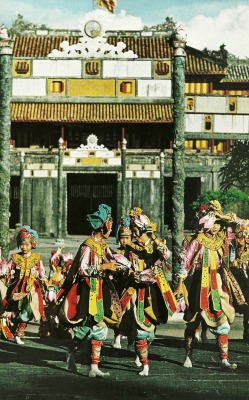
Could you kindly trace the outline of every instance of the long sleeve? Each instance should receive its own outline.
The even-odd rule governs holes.
[[[46,275],[46,273],[42,259],[41,259],[38,264],[37,267],[36,272],[37,270],[37,277],[39,277],[41,279],[45,277]]]
[[[166,261],[170,258],[171,254],[171,253],[166,244],[166,241],[162,239],[161,239],[158,245],[156,245],[156,249],[158,252],[160,259]]]
[[[84,275],[88,276],[92,275],[94,268],[95,265],[91,265],[91,251],[90,247],[86,246],[83,246],[81,250],[81,254],[80,258],[79,269],[78,268],[79,275]],[[93,261],[95,261],[94,259]]]
[[[201,264],[203,250],[202,246],[201,249],[198,241],[194,239],[194,240],[191,241],[187,247],[185,252],[183,256],[183,266],[184,270],[188,273],[190,270],[195,256],[196,256],[198,251],[200,250],[200,252],[197,258],[196,262],[196,266],[200,268]]]

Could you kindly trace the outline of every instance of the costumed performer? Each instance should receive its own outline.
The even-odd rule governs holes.
[[[177,302],[172,291],[167,279],[165,271],[165,264],[170,257],[170,253],[165,240],[157,238],[152,228],[152,224],[148,216],[142,213],[141,208],[135,207],[130,212],[131,225],[134,241],[126,245],[124,254],[131,262],[135,273],[130,273],[126,283],[126,287],[123,291],[120,301],[124,313],[119,327],[120,333],[128,337],[129,342],[135,341],[135,349],[137,356],[135,363],[143,368],[138,374],[144,376],[148,376],[149,372],[149,366],[148,351],[150,343],[154,340],[156,327],[158,324],[167,322],[169,314],[173,314],[176,310],[177,306]]]
[[[16,327],[14,335],[16,343],[20,345],[24,344],[23,339],[28,322],[33,319],[39,321],[44,311],[43,298],[41,288],[40,280],[46,279],[45,271],[41,256],[33,251],[38,246],[38,233],[27,225],[23,225],[16,236],[17,244],[21,251],[18,253],[13,254],[9,262],[12,276],[6,294],[6,299],[7,310],[12,311],[15,316],[14,320]]]
[[[228,334],[230,330],[230,325],[233,321],[235,317],[235,311],[229,300],[229,296],[223,287],[223,283],[221,279],[220,270],[224,262],[224,234],[221,230],[224,221],[218,219],[213,212],[209,212],[199,220],[199,232],[197,236],[192,239],[185,250],[182,259],[182,269],[179,273],[179,281],[178,286],[175,292],[176,296],[182,293],[185,295],[186,309],[184,313],[184,321],[186,322],[185,337],[185,343],[186,355],[183,367],[192,368],[192,355],[194,343],[195,333],[203,319],[209,328],[210,332],[215,335],[219,349],[221,363],[221,367],[225,369],[236,369],[237,365],[228,361]]]
[[[48,280],[46,283],[44,290],[45,291],[44,298],[45,303],[44,312],[41,319],[39,330],[39,335],[42,339],[50,336],[67,338],[69,335],[68,329],[61,324],[56,313],[57,309],[56,304],[57,298],[57,294],[62,286],[72,264],[74,258],[72,253],[62,253],[62,249],[63,249],[65,245],[63,239],[57,239],[55,243],[57,246],[57,250],[51,250],[51,256],[49,260],[49,266],[50,268],[48,276]]]
[[[119,219],[116,231],[116,241],[119,246],[114,252],[124,255],[126,246],[131,243],[132,233],[130,227],[130,217],[125,216],[121,216],[121,218]],[[127,270],[120,269],[114,276],[113,282],[120,297],[125,287],[128,276],[132,269],[125,269]],[[114,330],[114,341],[113,348],[121,348],[121,339],[122,335],[119,332],[119,327]],[[132,344],[128,340],[127,349],[130,350],[133,348]]]
[[[249,242],[248,238],[249,232],[249,220],[245,220],[238,217],[235,213],[231,212],[222,215],[222,210],[220,206],[220,218],[224,219],[227,223],[227,234],[225,243],[226,257],[224,258],[223,279],[228,290],[229,295],[236,312],[243,315],[243,338],[245,342],[249,342],[249,279],[248,274],[249,252]]]
[[[88,339],[91,344],[91,363],[89,373],[89,377],[102,377],[109,376],[109,372],[105,373],[100,370],[98,366],[100,361],[101,349],[103,342],[107,338],[108,327],[114,327],[119,324],[122,312],[117,293],[112,281],[112,277],[116,270],[117,266],[110,249],[105,240],[110,236],[113,222],[111,214],[111,208],[105,204],[101,204],[96,212],[87,215],[87,218],[90,223],[93,230],[92,235],[81,244],[68,274],[62,287],[58,295],[58,302],[63,300],[59,315],[60,320],[73,328],[73,335],[71,346],[67,355],[68,369],[76,370],[74,355],[83,340]]]
[[[2,249],[0,246],[0,331],[4,339],[13,339],[14,336],[9,328],[10,318],[11,313],[7,313],[5,310],[5,306],[3,301],[6,297],[8,282],[10,278],[10,271],[9,266],[7,262],[3,257],[2,259]]]

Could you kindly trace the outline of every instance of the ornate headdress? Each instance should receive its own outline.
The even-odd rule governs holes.
[[[131,233],[130,226],[131,220],[130,218],[125,216],[121,216],[121,217],[118,223],[116,233],[116,240],[118,244],[118,238],[125,236],[131,236],[132,232]]]
[[[23,225],[21,229],[19,231],[16,238],[17,242],[17,246],[20,247],[21,243],[25,240],[29,240],[31,244],[33,249],[34,249],[37,247],[38,243],[38,233],[34,230],[30,228],[31,227],[27,225]]]
[[[98,210],[92,214],[87,214],[87,219],[90,223],[93,229],[96,230],[103,226],[105,222],[107,222],[109,214],[110,216],[111,214],[111,207],[105,204],[100,204]]]
[[[153,233],[152,224],[150,220],[149,217],[144,214],[142,214],[142,209],[138,207],[134,207],[130,212],[131,224],[131,226],[137,227],[141,234],[146,233]]]
[[[222,215],[222,208],[220,202],[217,200],[212,200],[207,204],[201,204],[199,209],[196,213],[195,218],[195,223],[194,228],[200,231],[203,229],[206,230],[210,230],[213,226],[216,222],[217,223],[223,227],[227,227],[229,223]]]
[[[214,211],[221,214],[222,212],[222,208],[220,202],[217,200],[212,200],[208,203],[209,209],[210,211]]]

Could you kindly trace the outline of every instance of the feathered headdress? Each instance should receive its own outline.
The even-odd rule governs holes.
[[[131,221],[130,217],[125,216],[121,216],[121,217],[118,223],[116,231],[116,241],[118,244],[118,239],[123,236],[130,236],[132,233],[130,229],[130,225]]]
[[[139,229],[140,233],[152,233],[152,224],[149,218],[149,217],[144,214],[142,214],[142,209],[138,207],[135,207],[130,211],[131,225]]]
[[[21,229],[19,231],[16,238],[17,242],[17,246],[20,247],[21,243],[25,240],[29,240],[31,244],[33,249],[34,249],[37,247],[38,243],[38,233],[34,230],[30,228],[31,227],[27,225],[23,225]]]

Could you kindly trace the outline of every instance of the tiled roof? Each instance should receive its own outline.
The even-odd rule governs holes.
[[[188,46],[186,46],[186,51],[187,55],[186,60],[186,75],[194,75],[198,74],[198,75],[202,74],[215,75],[225,75],[224,68],[216,62],[214,61],[210,58],[205,57],[201,51]]]
[[[223,78],[222,82],[248,82],[249,80],[249,62],[246,64],[233,64],[229,65],[227,69],[228,75],[224,78]]]
[[[173,121],[172,112],[172,105],[160,104],[108,104],[104,103],[92,104],[84,103],[80,104],[62,103],[58,104],[54,103],[11,103],[11,118],[12,122],[74,122],[97,123],[101,122],[118,123],[126,122],[133,123],[147,123],[151,122],[156,123],[169,123]]]
[[[139,58],[158,59],[172,58],[172,49],[169,43],[169,38],[165,37],[143,37],[123,36],[117,37],[111,36],[107,38],[108,43],[116,45],[118,41],[123,41],[126,45],[125,51],[132,50]],[[13,50],[13,55],[15,58],[22,57],[45,57],[54,49],[60,50],[60,44],[67,39],[70,45],[79,43],[80,37],[73,36],[69,37],[57,36],[40,36],[32,37],[25,36],[21,37],[16,37]],[[202,52],[187,46],[186,51],[187,55],[186,60],[186,74],[192,75],[198,74],[211,75],[215,74],[224,75],[224,69],[213,60],[205,58]]]

